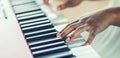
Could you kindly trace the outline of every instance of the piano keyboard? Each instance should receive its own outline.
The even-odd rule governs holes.
[[[25,37],[31,51],[31,54],[32,52],[34,58],[75,58],[74,54],[73,56],[72,53],[71,54],[70,50],[62,39],[63,38],[56,38],[56,35],[57,31],[55,30],[53,25],[49,19],[46,15],[35,2],[36,1],[28,0],[30,1],[26,0],[20,0],[20,3],[19,0],[18,1],[16,0],[17,1],[11,0],[11,3],[17,19],[18,19],[18,23],[20,24],[21,29],[23,32],[24,37]],[[18,3],[13,3],[16,2]]]

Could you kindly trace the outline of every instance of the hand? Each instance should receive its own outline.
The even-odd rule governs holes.
[[[119,18],[120,19],[120,11],[115,9],[106,9],[108,10],[101,11],[94,14],[80,19],[67,25],[62,31],[57,34],[57,37],[61,37],[66,39],[64,40],[69,43],[70,42],[74,39],[81,33],[84,31],[88,31],[89,32],[89,36],[87,40],[84,45],[90,44],[93,40],[96,35],[104,30],[110,25],[114,22],[116,22],[114,21],[118,19],[119,16]],[[117,14],[118,12],[116,11],[119,11],[119,14]],[[119,22],[120,22],[120,20],[119,19]]]
[[[43,0],[44,4],[49,5],[49,0]]]
[[[56,8],[59,10],[62,10],[66,8],[73,7],[81,3],[83,0],[61,0],[59,1],[64,2]],[[44,4],[49,5],[49,0],[43,0],[44,2]]]

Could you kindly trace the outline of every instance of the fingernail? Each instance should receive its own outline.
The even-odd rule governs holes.
[[[57,8],[58,12],[60,10],[62,10],[66,7],[63,5],[59,5]]]
[[[88,43],[86,43],[82,46],[91,45]]]
[[[61,37],[61,33],[59,31],[56,35],[58,38]]]
[[[71,41],[69,37],[65,40],[67,43],[71,43],[69,42]]]
[[[62,10],[59,6],[57,9],[58,11]]]
[[[57,38],[60,38],[61,36],[61,34],[57,34]]]

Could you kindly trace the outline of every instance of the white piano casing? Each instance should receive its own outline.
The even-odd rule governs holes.
[[[3,18],[5,17],[1,18],[0,19],[0,28],[1,26],[0,31],[0,36],[1,34],[0,39],[1,39],[0,42],[0,47],[1,45],[0,52],[1,50],[0,54],[0,58],[32,58],[32,56],[30,52],[26,42],[24,38],[18,23],[13,11],[9,2],[9,0],[2,0],[2,2],[4,6],[4,10],[6,11],[7,15],[7,19]]]

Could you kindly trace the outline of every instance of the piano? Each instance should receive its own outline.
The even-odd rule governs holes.
[[[26,43],[26,48],[28,48],[28,51],[32,58],[76,58],[83,57],[81,56],[78,57],[79,53],[78,55],[78,50],[81,49],[81,52],[83,48],[84,47],[80,48],[80,47],[85,41],[82,37],[82,36],[79,37],[72,42],[68,44],[64,42],[65,41],[61,38],[56,38],[56,33],[62,29],[62,28],[66,26],[67,20],[65,17],[53,11],[53,10],[46,6],[42,4],[42,0],[6,0],[3,2],[3,6],[7,1],[10,8],[11,7],[10,9],[12,10],[12,15],[14,16],[15,20],[12,20],[16,22],[18,29],[19,27],[19,31],[21,34],[22,38],[24,38],[24,42]],[[7,7],[4,9],[2,9],[3,15],[2,13],[2,18],[3,16],[5,20],[10,20],[6,18],[9,16],[5,13],[9,13],[4,11],[8,10],[7,9]],[[92,50],[97,56],[96,58],[98,57],[97,53]],[[89,50],[89,48],[92,49],[90,48],[92,47],[88,46],[87,46]],[[79,49],[77,49],[78,47]],[[75,55],[76,53],[77,55]]]

